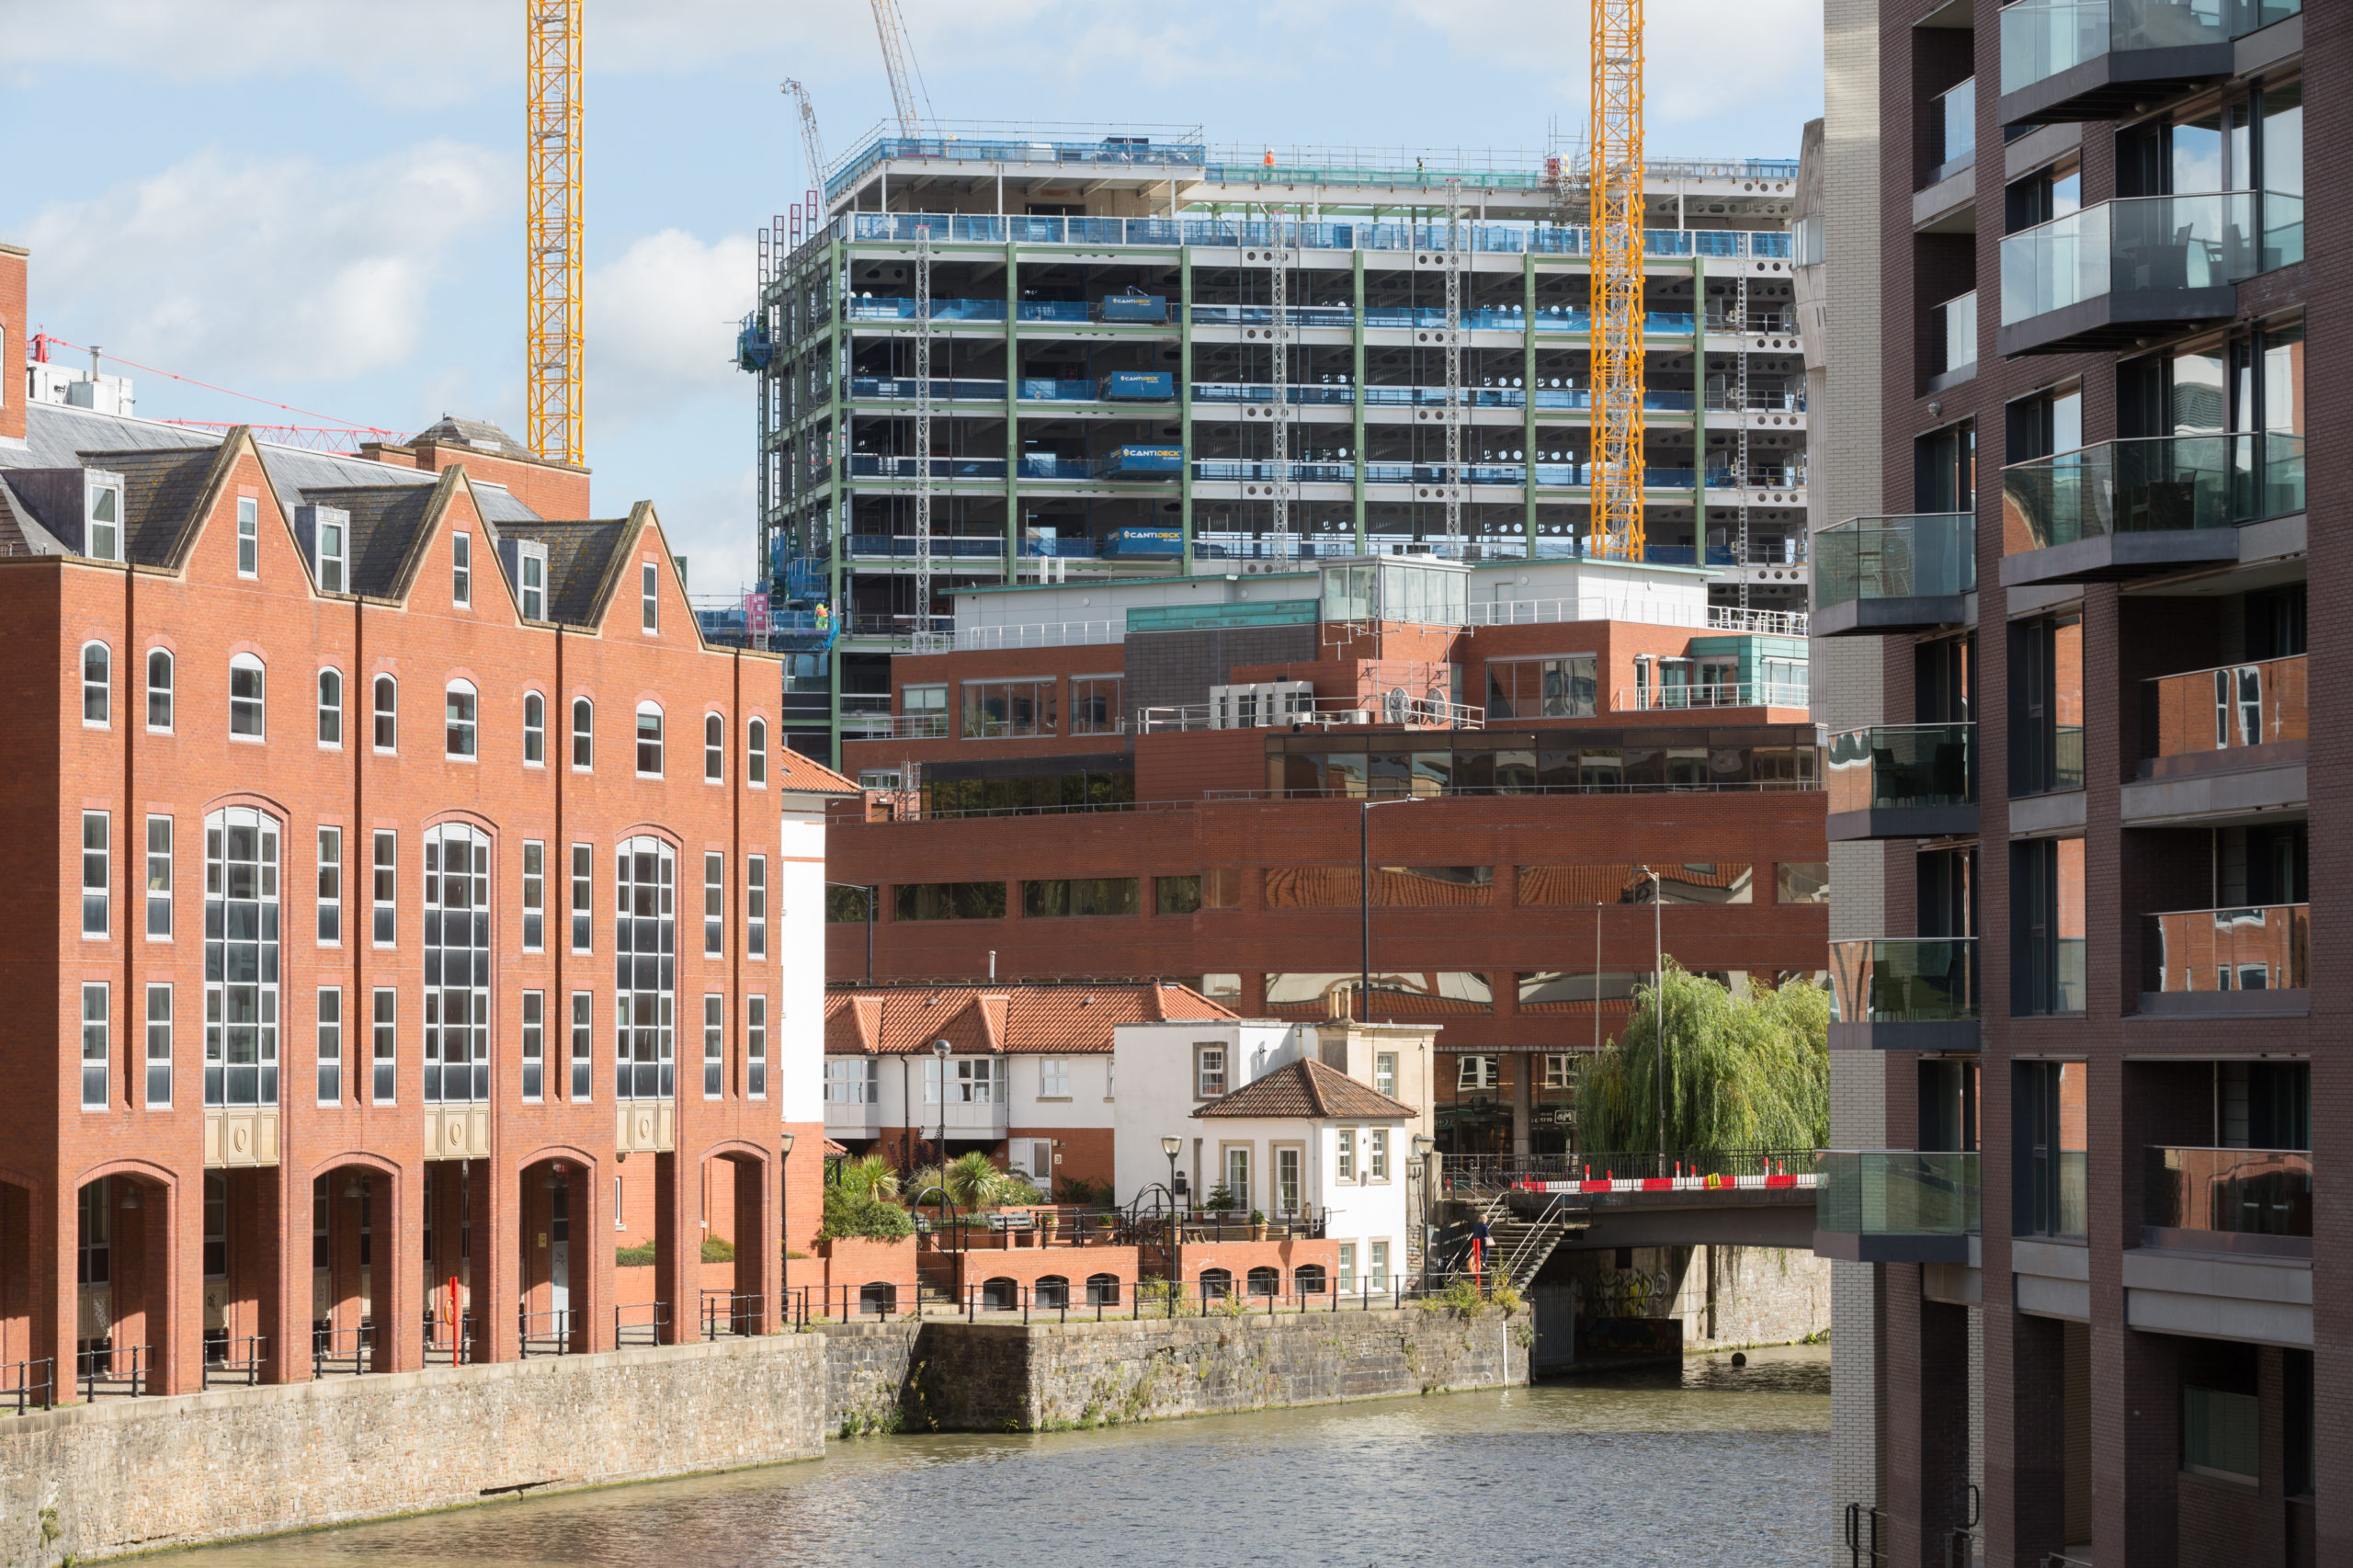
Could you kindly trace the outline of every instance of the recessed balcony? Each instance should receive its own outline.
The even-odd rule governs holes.
[[[2003,583],[2010,587],[2046,583],[2107,581],[2176,571],[2193,564],[2237,562],[2241,549],[2235,524],[2245,513],[2242,491],[2253,482],[2265,437],[2217,435],[2116,440],[2016,464],[2003,470]],[[2301,473],[2302,442],[2296,440],[2295,464]]]
[[[2309,1151],[2154,1146],[2146,1150],[2143,1245],[2309,1259],[2313,1235],[2313,1156]]]
[[[1973,621],[1976,566],[1973,515],[1967,512],[1851,518],[1821,531],[1813,540],[1816,602],[1812,625],[1815,635],[1876,635],[1918,631]]]
[[[1935,1051],[1975,1051],[1981,1042],[1977,939],[1972,937],[1884,937],[1830,943],[1834,1017],[1829,1028],[1833,1049]]]
[[[2310,904],[2297,903],[2170,912],[2143,915],[2141,1013],[2145,1017],[2303,1017],[2309,1011]]]
[[[2109,119],[2198,84],[2227,77],[2234,73],[2233,36],[2290,8],[2277,2],[2252,5],[2245,0],[2018,0],[2001,12],[2001,91],[1996,116],[2003,125]]]
[[[2138,763],[2138,778],[2123,788],[2120,814],[2128,824],[2219,823],[2303,809],[2307,801],[2307,659],[2302,654],[2154,677],[2143,683],[2143,733],[2154,749]]]
[[[2138,341],[2235,316],[2237,282],[2264,269],[2257,195],[2250,190],[2215,193],[2122,198],[2082,209],[2003,238],[2001,245],[2001,315],[1996,345],[2002,356],[2129,348]]]
[[[1817,1256],[1855,1262],[1964,1263],[1970,1261],[1971,1238],[1981,1231],[1978,1155],[1974,1153],[1819,1150],[1815,1153],[1816,1206],[1813,1250]]]
[[[1870,727],[1831,734],[1826,758],[1827,837],[1833,841],[1943,837],[1975,834],[1978,826],[1973,723]]]

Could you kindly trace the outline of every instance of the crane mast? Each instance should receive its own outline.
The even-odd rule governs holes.
[[[911,87],[908,62],[911,51],[907,41],[905,26],[896,0],[870,0],[892,97],[900,136],[912,140],[921,137],[922,131],[915,97]]]
[[[583,170],[583,100],[582,0],[527,0],[527,108],[528,443],[538,456],[578,465],[585,461],[583,389],[585,337]]]
[[[786,79],[780,89],[794,100],[811,190],[822,190],[824,166],[823,147],[817,120],[810,96],[804,86],[795,79]]]
[[[1591,490],[1591,554],[1601,559],[1641,560],[1644,545],[1644,302],[1643,0],[1592,0],[1590,216],[1592,259],[1593,470]]]

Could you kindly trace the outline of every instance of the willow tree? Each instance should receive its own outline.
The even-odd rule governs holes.
[[[1660,1142],[1659,1018],[1663,1010],[1665,1040],[1665,1141],[1670,1152],[1817,1148],[1828,1139],[1828,994],[1801,983],[1770,988],[1757,983],[1737,997],[1722,983],[1689,973],[1669,960],[1661,990],[1648,985],[1638,988],[1624,1032],[1581,1064],[1577,1105],[1579,1144],[1593,1153],[1655,1150]]]

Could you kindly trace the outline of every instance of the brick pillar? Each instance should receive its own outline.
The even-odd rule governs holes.
[[[76,1277],[79,1191],[71,1182],[60,1182],[37,1196],[33,1241],[37,1276],[35,1289],[41,1302],[34,1326],[34,1355],[51,1359],[58,1401],[79,1399],[75,1383],[79,1293]]]
[[[519,1358],[517,1335],[517,1266],[522,1242],[518,1209],[519,1185],[515,1173],[500,1174],[494,1160],[468,1161],[472,1234],[470,1247],[471,1294],[475,1316],[475,1350],[478,1360],[510,1361]]]
[[[310,1334],[312,1315],[312,1210],[310,1176],[291,1167],[282,1165],[267,1172],[256,1202],[256,1231],[266,1224],[272,1238],[267,1256],[257,1261],[261,1278],[258,1332],[264,1335],[265,1381],[295,1382],[309,1381],[313,1375]]]
[[[1889,1562],[1944,1568],[1947,1533],[1970,1517],[1969,1331],[1967,1309],[1923,1298],[1919,1265],[1888,1265],[1885,1335],[1894,1364],[1911,1367],[1917,1375],[1889,1380],[1886,1394],[1885,1488],[1893,1537],[1889,1545]]]
[[[152,1385],[156,1392],[196,1392],[203,1387],[204,1284],[202,1264],[203,1173],[199,1166],[192,1176],[181,1175],[166,1186],[149,1187],[146,1194],[150,1209],[148,1255],[151,1271],[150,1311],[159,1315],[151,1324],[150,1343],[157,1346],[157,1375]]]
[[[2167,1564],[2177,1561],[2179,1509],[2177,1480],[2181,1462],[2177,1354],[2181,1342],[2170,1336],[2140,1333],[2105,1322],[2093,1324],[2088,1332],[2090,1421],[2094,1538],[2101,1553],[2131,1563]],[[2250,1540],[2244,1562],[2263,1561]]]
[[[2066,1497],[2063,1324],[1989,1305],[1984,1309],[1987,1346],[1985,1561],[2034,1564],[2046,1553],[2063,1550]],[[2006,1292],[2009,1276],[2004,1274],[1999,1282]]]
[[[756,1333],[772,1333],[779,1321],[781,1256],[776,1238],[776,1203],[767,1188],[775,1177],[776,1164],[767,1160],[738,1156],[730,1162],[733,1175],[734,1219],[734,1293],[760,1298]]]
[[[376,1344],[374,1365],[378,1370],[396,1372],[418,1369],[424,1365],[422,1313],[424,1300],[418,1263],[423,1244],[422,1161],[393,1174],[375,1173],[369,1182],[371,1244],[371,1301]]]
[[[689,1210],[697,1195],[697,1171],[679,1152],[654,1154],[655,1293],[657,1301],[666,1302],[667,1322],[661,1334],[661,1343],[690,1343],[700,1337],[699,1307],[700,1230]]]
[[[1541,1062],[1541,1057],[1518,1054],[1502,1058],[1512,1076],[1511,1124],[1512,1153],[1523,1159],[1530,1153],[1530,1128],[1533,1108],[1533,1084],[1536,1071]]]
[[[593,1352],[613,1349],[617,1341],[614,1308],[617,1300],[616,1233],[612,1216],[611,1171],[597,1163],[584,1166],[573,1165],[570,1176],[570,1267],[575,1320],[583,1326],[576,1343],[582,1350]]]

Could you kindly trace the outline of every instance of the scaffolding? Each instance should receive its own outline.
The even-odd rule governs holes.
[[[1288,304],[1288,276],[1290,261],[1291,233],[1279,216],[1270,226],[1272,244],[1267,251],[1270,277],[1270,333],[1272,358],[1271,393],[1273,534],[1278,549],[1288,552],[1291,538],[1290,517],[1291,480],[1290,456],[1290,402],[1289,385],[1290,331]]]
[[[930,630],[933,563],[932,524],[932,391],[931,377],[933,337],[931,276],[931,232],[927,225],[917,231],[915,273],[916,292],[915,455],[916,460],[915,512],[915,632]]]
[[[1448,555],[1460,558],[1461,543],[1461,502],[1464,478],[1461,464],[1461,297],[1462,264],[1461,181],[1450,176],[1445,182],[1448,210],[1444,256],[1445,318],[1444,355],[1445,392],[1444,410],[1446,453],[1444,471],[1445,535]]]

